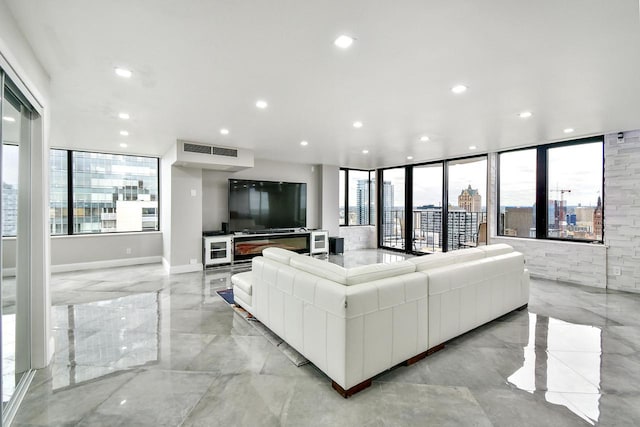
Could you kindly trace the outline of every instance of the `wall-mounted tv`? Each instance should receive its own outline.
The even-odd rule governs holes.
[[[254,231],[263,231],[291,229],[306,227],[306,183],[297,183],[256,180],[229,179],[229,232]]]

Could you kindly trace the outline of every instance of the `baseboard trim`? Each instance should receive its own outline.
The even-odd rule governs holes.
[[[165,269],[169,274],[179,274],[203,271],[203,264],[188,264],[184,265],[172,266],[167,267],[163,262]]]
[[[118,259],[106,260],[81,263],[64,264],[56,265],[51,265],[51,272],[55,273],[95,269],[137,265],[146,264],[159,263],[163,260],[161,256],[151,256],[147,257],[142,257]]]

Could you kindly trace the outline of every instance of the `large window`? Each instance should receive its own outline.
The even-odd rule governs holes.
[[[498,234],[506,236],[523,237],[535,237],[536,174],[536,149],[527,149],[500,154],[499,167],[500,182],[499,187],[500,201]]]
[[[68,234],[68,168],[67,161],[69,153],[65,150],[52,149],[50,152],[50,202],[49,206],[50,214],[50,233],[53,235],[64,234]]]
[[[603,238],[603,207],[602,200],[603,178],[603,137],[597,137],[563,143],[545,145],[534,148],[502,153],[499,156],[499,199],[500,211],[498,229],[498,234],[508,236],[601,242]]]
[[[52,234],[79,234],[113,232],[152,231],[159,229],[158,212],[158,159],[146,157],[59,150],[51,150],[50,163],[51,172],[50,226]]]
[[[374,172],[364,170],[346,169],[341,169],[339,177],[340,185],[339,193],[340,225],[369,225],[375,223],[375,196],[375,183]]]
[[[547,238],[555,238],[597,241],[602,240],[602,201],[601,203],[603,176],[603,141],[596,142],[548,148],[547,153],[547,200],[548,204],[547,233]]]

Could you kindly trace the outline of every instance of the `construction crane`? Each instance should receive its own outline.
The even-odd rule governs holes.
[[[566,214],[564,206],[564,193],[570,193],[572,189],[560,189],[556,186],[556,190],[552,189],[550,192],[555,192],[560,193],[560,212],[557,214],[558,218],[558,224],[561,230],[561,237],[566,237],[566,231],[565,229],[567,221],[566,220]]]

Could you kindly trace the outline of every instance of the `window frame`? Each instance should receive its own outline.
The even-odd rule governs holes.
[[[338,170],[345,172],[344,187],[344,198],[343,202],[345,207],[344,223],[340,223],[338,227],[354,227],[371,226],[376,224],[372,220],[372,207],[376,205],[372,197],[372,173],[375,177],[376,170],[349,168],[342,167]],[[349,224],[349,171],[367,172],[369,176],[368,181],[368,193],[369,191],[368,200],[369,198],[368,207],[368,216],[367,214],[368,222],[365,224]],[[377,219],[377,210],[375,216]]]
[[[161,171],[160,158],[153,156],[138,155],[110,152],[83,150],[78,150],[56,147],[49,147],[49,150],[66,151],[67,160],[67,233],[50,234],[52,237],[73,235],[76,236],[88,235],[93,236],[115,234],[140,233],[152,233],[161,231],[161,178],[160,180]],[[157,224],[157,230],[141,229],[143,230],[117,231],[93,232],[88,232],[78,233],[74,232],[74,214],[73,183],[73,153],[79,153],[120,156],[138,158],[153,159],[156,161],[157,175]],[[52,199],[49,196],[49,207]]]
[[[507,150],[498,152],[496,158],[496,209],[497,213],[495,221],[496,229],[496,237],[503,238],[513,238],[581,243],[604,244],[605,224],[604,226],[605,208],[604,178],[605,174],[605,138],[603,134],[589,137],[555,142]],[[602,157],[601,184],[600,189],[602,208],[602,234],[601,239],[584,239],[553,237],[548,237],[548,192],[549,188],[548,177],[549,168],[548,161],[548,153],[550,149],[588,144],[597,142],[601,143],[602,149]],[[536,198],[535,217],[536,237],[516,237],[500,234],[501,199],[500,194],[500,154],[520,151],[536,149],[536,173],[535,188]]]
[[[448,221],[449,213],[449,168],[452,163],[468,160],[479,159],[484,159],[486,163],[486,167],[485,176],[487,193],[490,191],[489,180],[489,153],[479,153],[470,155],[431,161],[379,168],[377,171],[377,176],[382,178],[384,170],[392,169],[405,168],[405,235],[405,242],[413,240],[413,235],[412,231],[413,225],[413,174],[414,168],[439,164],[442,165],[442,209],[441,218],[442,252],[447,252],[457,250],[449,247],[449,225]],[[393,251],[418,255],[425,255],[423,253],[413,250],[413,245],[409,248],[406,247],[402,249],[383,245],[382,224],[383,218],[381,205],[383,197],[383,180],[378,179],[376,183],[377,189],[378,206],[377,215],[377,240],[378,248]],[[490,206],[487,204],[485,214],[489,217],[489,210]],[[408,210],[406,206],[411,206]],[[487,194],[487,202],[489,199]]]

